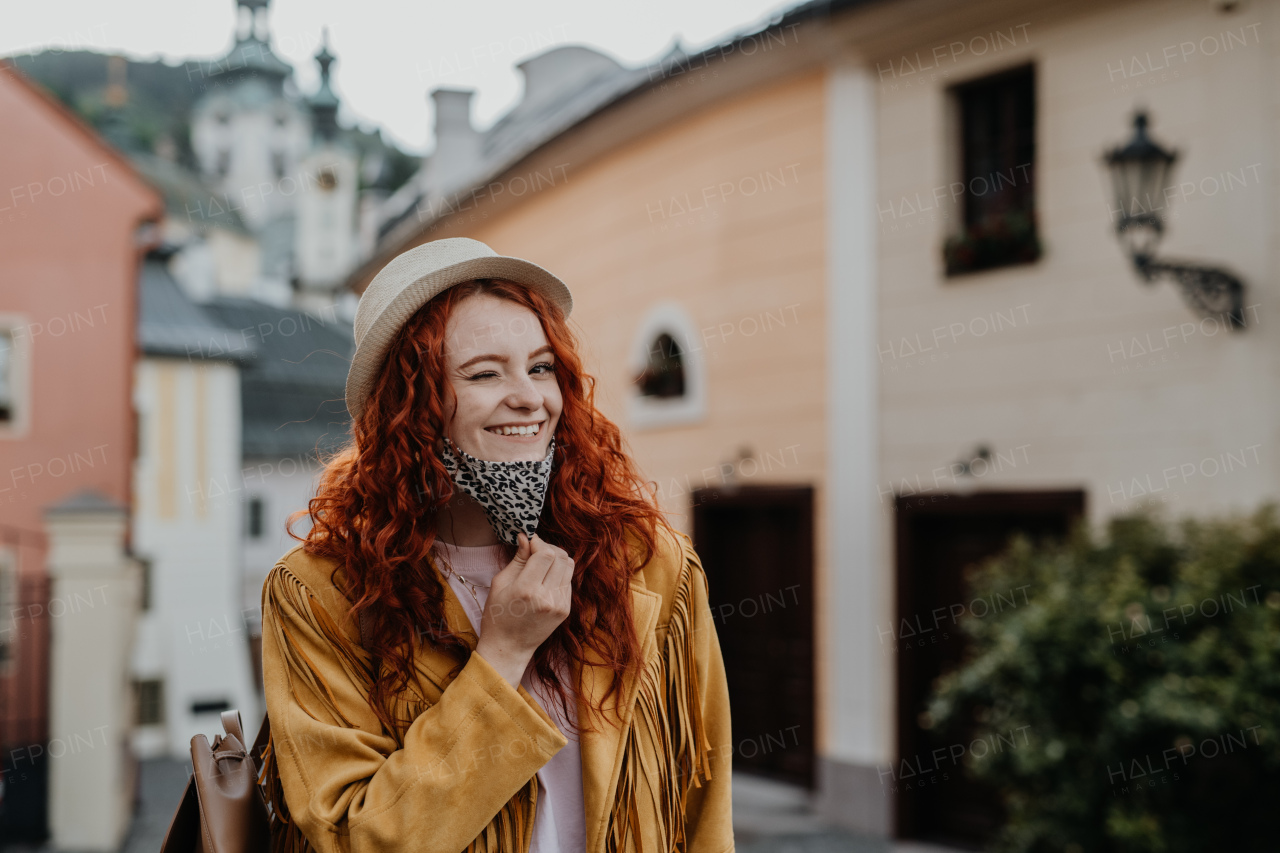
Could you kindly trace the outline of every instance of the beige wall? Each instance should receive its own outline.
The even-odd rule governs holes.
[[[1176,514],[1248,507],[1276,493],[1275,308],[1275,158],[1276,4],[1251,3],[1235,14],[1222,15],[1200,0],[1104,5],[1052,14],[1032,8],[969,28],[954,26],[946,39],[896,45],[872,57],[872,67],[902,69],[901,57],[929,56],[934,45],[1012,30],[1018,43],[980,57],[945,61],[928,74],[882,74],[879,115],[881,466],[878,488],[903,492],[902,480],[946,490],[953,485],[947,473],[933,474],[983,442],[1005,457],[998,470],[969,482],[984,488],[1085,488],[1094,521],[1136,506],[1149,483],[1164,490],[1155,496]],[[1045,254],[1039,263],[947,280],[942,274],[941,245],[955,211],[909,212],[952,178],[945,86],[1028,60],[1037,72],[1037,203]],[[1246,280],[1249,331],[1232,335],[1190,313],[1172,284],[1141,285],[1113,235],[1101,151],[1128,138],[1135,105],[1151,109],[1153,136],[1182,153],[1174,180],[1197,183],[1196,191],[1174,199],[1162,254],[1227,265]],[[1228,171],[1237,176],[1230,191],[1209,195]],[[1143,66],[1167,64],[1168,69],[1130,77]],[[933,351],[912,355],[918,338]],[[977,337],[992,322],[1003,327]],[[1152,341],[1161,351],[1142,356]],[[953,323],[966,331],[952,339]]]

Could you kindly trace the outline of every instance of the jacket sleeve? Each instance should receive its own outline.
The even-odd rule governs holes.
[[[481,833],[500,810],[567,741],[532,695],[511,686],[481,655],[473,654],[457,676],[405,731],[402,748],[382,727],[367,702],[367,656],[338,625],[338,614],[328,612],[317,596],[282,562],[269,575],[263,589],[263,667],[266,704],[271,720],[276,766],[290,818],[318,853],[459,853]]]
[[[728,687],[719,641],[709,603],[707,580],[699,559],[688,540],[684,540],[686,556],[693,568],[692,589],[692,606],[696,669],[706,742],[709,747],[710,780],[689,790],[686,806],[686,835],[688,853],[725,853],[734,849],[731,789],[732,755],[732,738]]]

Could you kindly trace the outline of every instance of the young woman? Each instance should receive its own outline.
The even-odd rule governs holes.
[[[272,738],[263,772],[278,821],[272,849],[324,853],[499,853],[603,853],[613,851],[724,853],[732,849],[729,698],[702,567],[687,537],[668,525],[624,448],[619,429],[593,407],[593,388],[566,322],[573,300],[562,281],[530,262],[499,256],[481,242],[458,238],[426,243],[391,260],[362,295],[355,322],[356,349],[346,386],[354,440],[328,463],[309,509],[311,532],[271,571],[263,590],[263,671]]]

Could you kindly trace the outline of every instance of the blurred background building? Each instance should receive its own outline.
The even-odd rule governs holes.
[[[8,514],[10,596],[39,603],[48,595],[43,512],[88,485],[131,512],[131,551],[146,571],[129,673],[137,696],[128,738],[140,755],[181,755],[192,732],[216,730],[217,709],[261,710],[253,687],[257,586],[288,543],[281,526],[314,487],[314,456],[346,433],[342,393],[354,300],[390,258],[425,241],[464,235],[553,269],[569,283],[599,407],[620,424],[674,523],[693,534],[707,572],[732,695],[735,763],[745,795],[812,803],[814,815],[736,814],[746,842],[769,821],[838,826],[863,836],[971,845],[989,837],[1002,818],[991,791],[919,771],[920,760],[965,739],[965,731],[936,729],[925,706],[934,684],[966,651],[955,619],[977,607],[964,587],[964,567],[1001,550],[1014,530],[1047,537],[1154,503],[1192,514],[1247,508],[1278,494],[1270,442],[1280,422],[1269,380],[1280,350],[1265,289],[1277,278],[1274,97],[1280,8],[1273,3],[1190,0],[1055,3],[1042,0],[827,0],[798,4],[766,25],[692,54],[678,48],[649,67],[627,67],[585,45],[561,46],[521,61],[522,99],[488,128],[474,125],[470,90],[434,89],[435,150],[418,164],[372,134],[338,126],[329,47],[320,49],[321,87],[303,96],[270,46],[266,0],[240,0],[240,25],[227,56],[203,63],[170,119],[188,124],[141,136],[129,124],[165,86],[160,69],[100,56],[36,56],[20,69],[80,109],[130,161],[131,203],[111,207],[119,305],[141,301],[131,387],[138,414],[137,461],[112,481],[48,479]],[[91,146],[84,129],[15,74],[0,75],[9,110],[42,109],[59,133]],[[59,247],[18,237],[23,252],[0,259],[76,287]],[[4,376],[16,423],[40,377],[15,334]],[[17,329],[58,313],[24,288],[6,288],[1,309]],[[8,653],[42,684],[50,618]],[[5,445],[14,472],[80,445]],[[85,356],[59,344],[46,386],[83,376]],[[8,744],[40,743],[58,733],[9,714]],[[5,221],[0,236],[59,233],[36,218]],[[132,308],[111,327],[120,360],[134,331]],[[131,439],[127,402],[116,401],[121,443]],[[20,171],[63,175],[76,166],[50,162]],[[28,700],[26,718],[45,720],[44,700]],[[143,242],[131,231],[142,220],[160,222]]]
[[[342,389],[351,342],[350,321],[355,297],[336,293],[357,258],[359,193],[378,198],[377,186],[358,187],[360,166],[379,170],[384,161],[344,139],[336,122],[338,102],[328,79],[333,57],[323,45],[317,57],[322,73],[319,91],[303,97],[291,85],[292,69],[271,51],[266,2],[244,2],[234,46],[222,58],[187,65],[199,84],[189,120],[194,167],[158,161],[155,152],[138,154],[169,192],[170,210],[162,246],[148,257],[141,282],[140,360],[134,389],[142,438],[135,476],[135,549],[147,568],[147,594],[132,666],[139,707],[135,746],[142,756],[185,756],[193,734],[217,728],[219,712],[234,707],[250,722],[261,718],[257,607],[262,578],[288,546],[283,526],[288,513],[305,505],[314,484],[316,452],[336,446],[346,434]],[[125,138],[118,115],[115,132]]]
[[[350,318],[357,297],[337,292],[359,256],[361,210],[386,195],[405,156],[373,134],[337,126],[328,49],[321,49],[322,86],[306,97],[292,85],[292,70],[271,52],[265,2],[245,2],[233,46],[222,58],[175,67],[83,52],[40,54],[0,75],[8,99],[4,112],[24,133],[5,147],[10,185],[27,188],[27,198],[9,199],[4,232],[9,279],[41,286],[6,288],[4,346],[1,358],[10,493],[0,585],[6,619],[0,737],[5,758],[0,833],[7,840],[49,838],[57,847],[114,850],[122,843],[135,803],[137,777],[119,755],[185,758],[192,735],[217,729],[219,711],[238,707],[252,726],[261,718],[257,597],[262,578],[288,546],[284,519],[305,504],[314,485],[317,452],[339,445],[348,429],[342,390],[352,344]],[[112,615],[110,630],[86,617],[51,619],[78,601],[60,588],[48,511],[64,538],[101,517],[121,520],[115,564],[103,549],[100,572],[125,572],[136,588],[127,597],[113,586],[88,589],[99,616]],[[108,727],[79,733],[96,747],[62,752],[68,775],[82,784],[60,787],[54,754],[77,730],[60,703]],[[106,659],[75,652],[60,673],[56,654],[60,626],[73,633],[63,648],[101,647]],[[84,677],[106,662],[100,676],[119,686],[119,712],[103,717],[113,701]]]

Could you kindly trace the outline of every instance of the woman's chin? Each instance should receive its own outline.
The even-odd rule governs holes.
[[[482,452],[475,453],[463,447],[463,449],[480,459],[495,462],[508,462],[541,461],[546,455],[548,444],[541,436],[505,436],[489,435],[477,444]]]

